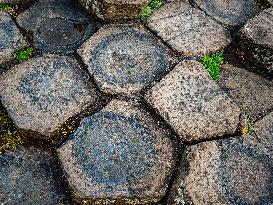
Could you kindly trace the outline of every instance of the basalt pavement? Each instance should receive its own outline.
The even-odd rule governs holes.
[[[273,205],[273,11],[273,1],[235,0],[224,1],[218,0],[165,1],[146,21],[139,20],[138,15],[141,9],[149,4],[149,0],[78,0],[42,0],[38,1],[0,0],[0,3],[12,3],[16,9],[13,13],[0,12],[0,94],[1,104],[0,145],[11,144],[0,156],[0,205],[123,204],[216,205]],[[224,59],[219,80],[213,81],[201,62],[202,55],[215,53],[220,50],[224,50]],[[15,52],[26,47],[32,47],[34,52],[31,58],[24,62],[17,61]]]

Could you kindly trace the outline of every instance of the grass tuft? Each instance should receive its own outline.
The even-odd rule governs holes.
[[[161,8],[160,7],[162,4],[162,0],[152,0],[149,4],[149,5],[143,8],[139,14],[139,18],[144,21],[146,21],[149,16],[151,16],[151,15],[155,9]]]
[[[29,48],[25,48],[16,52],[16,59],[20,62],[26,61],[27,60],[31,57],[33,52],[33,48],[31,47],[27,47]]]

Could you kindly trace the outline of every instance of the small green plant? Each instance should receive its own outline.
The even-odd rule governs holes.
[[[27,47],[29,48],[25,48],[16,52],[16,59],[20,62],[26,61],[27,60],[31,57],[33,52],[33,48],[31,47]]]
[[[241,125],[240,128],[240,132],[241,130],[242,135],[250,134],[250,135],[254,133],[254,121],[252,117],[248,117],[246,123],[246,125],[245,126]]]
[[[223,51],[219,51],[212,55],[205,55],[201,58],[201,62],[202,64],[209,73],[212,79],[216,81],[218,81],[220,76],[221,68],[221,67],[223,63],[224,54]]]
[[[144,21],[147,20],[148,17],[151,16],[151,15],[155,9],[159,8],[162,4],[162,0],[152,0],[149,4],[149,5],[143,8],[139,14],[139,18]]]
[[[7,12],[11,15],[15,16],[16,12],[15,9],[11,4],[7,3],[0,3],[0,11]]]

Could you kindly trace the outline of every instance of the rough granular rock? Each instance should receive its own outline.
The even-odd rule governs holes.
[[[148,26],[154,31],[168,44],[174,49],[188,56],[194,56],[207,53],[212,53],[227,46],[230,41],[230,35],[220,24],[208,17],[201,11],[194,8],[188,3],[181,1],[171,2],[167,3],[160,8],[154,11],[152,15],[148,19]]]
[[[98,95],[93,84],[90,81],[88,74],[84,71],[83,71],[75,60],[69,57],[54,55],[48,55],[46,56],[32,59],[16,66],[1,76],[0,81],[1,86],[0,91],[1,101],[5,107],[17,127],[24,130],[29,130],[38,132],[45,136],[33,135],[36,137],[44,137],[48,138],[50,134],[69,118],[73,116],[89,105],[96,106]]]
[[[232,99],[241,107],[243,111],[246,115],[251,116],[256,119],[267,114],[271,110],[273,109],[273,83],[270,81],[262,77],[248,71],[244,69],[236,67],[231,65],[226,64],[222,66],[222,71],[220,77],[219,84],[221,88],[225,90]]]
[[[58,150],[58,154],[68,178],[69,183],[76,201],[80,203],[86,202],[98,204],[141,204],[159,201],[165,194],[176,161],[175,148],[174,144],[165,130],[157,125],[151,117],[143,110],[133,103],[124,101],[112,100],[104,109],[90,117],[83,119],[79,127],[69,140],[62,145]]]
[[[201,9],[206,12],[206,13],[225,25],[230,26],[237,26],[241,25],[247,21],[247,20],[256,15],[259,11],[255,0],[229,0],[225,1],[221,0],[194,0],[194,3]]]
[[[155,109],[156,108],[163,117],[174,129],[183,141],[189,142],[203,139],[207,139],[234,133],[239,122],[239,118],[240,110],[233,102],[218,86],[210,77],[206,70],[202,66],[199,62],[192,60],[186,60],[179,64],[147,93],[145,97]]]
[[[173,205],[179,205],[177,202],[186,201],[195,204],[209,205],[210,204],[224,205],[245,204],[259,204],[268,205],[273,203],[273,148],[273,112],[259,121],[255,123],[254,127],[256,134],[216,141],[207,142],[188,147],[187,152],[186,161],[179,167],[180,173],[176,177],[173,185],[171,189],[168,204]]]
[[[0,11],[0,66],[5,63],[5,62],[13,59],[14,58],[14,54],[17,50],[21,49],[26,46],[27,46],[27,44],[19,30],[8,13]]]
[[[28,205],[48,205],[52,204],[65,205],[69,204],[68,198],[65,195],[66,190],[61,187],[63,178],[58,172],[58,168],[51,152],[32,147],[24,147],[24,146],[11,151],[7,151],[3,154],[0,155],[0,178],[1,182],[0,189],[0,200],[1,204],[13,205],[17,204]]]
[[[255,17],[249,20],[240,31],[239,34],[240,37],[239,42],[245,58],[253,64],[268,71],[269,72],[273,73],[273,34],[272,36],[273,30],[273,7],[265,10]]]
[[[103,27],[86,42],[81,47],[78,52],[83,59],[86,65],[88,65],[88,69],[101,89],[107,93],[116,94],[130,95],[139,93],[144,88],[152,82],[164,76],[168,72],[171,57],[165,47],[157,41],[157,39],[150,34],[140,25],[122,24],[117,24],[113,25],[108,25]]]
[[[80,7],[71,0],[40,0],[35,4],[27,10],[19,15],[16,19],[18,24],[25,29],[33,32],[33,40],[34,46],[38,48],[47,52],[72,52],[76,49],[88,38],[96,31],[96,25],[93,19],[92,19],[85,14]]]

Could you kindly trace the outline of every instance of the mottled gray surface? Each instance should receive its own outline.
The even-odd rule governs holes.
[[[256,75],[241,68],[235,67],[231,65],[226,64],[222,66],[222,71],[220,77],[219,84],[221,88],[225,90],[228,94],[242,109],[244,113],[256,119],[260,116],[266,115],[269,111],[273,109],[273,83],[260,76]]]
[[[232,101],[218,86],[210,77],[207,72],[199,62],[192,60],[187,60],[179,64],[147,93],[146,98],[159,112],[168,123],[172,126],[183,141],[192,141],[210,138],[234,133],[239,122],[239,118],[240,110]]]
[[[148,26],[154,31],[168,44],[174,49],[188,56],[193,56],[206,53],[211,53],[223,48],[227,46],[230,41],[230,37],[228,32],[219,24],[207,16],[201,11],[191,7],[191,5],[185,2],[181,1],[182,2],[176,1],[178,2],[169,2],[164,5],[159,9],[154,11],[152,15],[148,19]]]
[[[113,100],[101,111],[90,117],[84,119],[74,134],[58,149],[59,157],[68,176],[69,182],[76,200],[80,202],[87,201],[93,201],[99,204],[107,204],[107,201],[116,204],[130,204],[156,202],[160,200],[165,194],[176,160],[174,143],[169,139],[167,132],[156,125],[150,116],[144,111],[134,104],[123,101]]]
[[[165,75],[169,69],[170,57],[165,47],[157,41],[157,39],[150,34],[140,25],[125,24],[105,25],[85,43],[81,47],[78,52],[83,59],[91,74],[94,75],[95,80],[102,90],[111,94],[118,94],[131,95],[137,93],[152,82]]]
[[[63,179],[57,175],[57,168],[51,152],[49,151],[44,151],[38,148],[32,147],[21,147],[19,148],[0,155],[0,203],[4,205],[68,205],[69,203],[61,187]]]
[[[55,55],[48,55],[46,56],[32,59],[16,66],[1,76],[0,81],[1,86],[0,91],[1,101],[14,121],[15,125],[22,129],[35,131],[46,136],[38,136],[48,138],[50,134],[70,117],[71,117],[89,105],[96,106],[97,97],[97,93],[86,72],[81,69],[76,61],[72,58]]]
[[[258,13],[258,8],[256,4],[255,0],[239,0],[241,1],[235,0],[194,0],[194,3],[201,9],[206,12],[206,13],[225,25],[230,26],[236,26],[240,25],[244,23],[250,18],[254,16]]]
[[[0,11],[0,65],[6,62],[7,61],[11,60],[15,57],[14,53],[18,50],[26,46],[27,44],[16,25],[13,21],[8,13]]]
[[[34,40],[33,38],[34,46],[42,50],[49,52],[71,52],[76,49],[89,37],[96,31],[96,26],[94,20],[90,18],[84,13],[80,7],[71,0],[40,0],[35,4],[27,10],[19,15],[16,19],[18,24],[22,27],[33,32]]]

